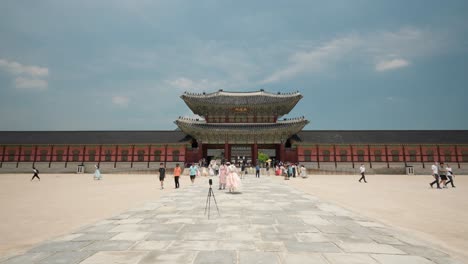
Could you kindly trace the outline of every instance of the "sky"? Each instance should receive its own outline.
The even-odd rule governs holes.
[[[173,130],[177,128],[174,122],[179,116],[195,117],[180,97],[184,92],[247,91],[290,92],[299,91],[304,97],[285,118],[304,116],[311,122],[304,129],[311,130],[401,130],[468,129],[468,1],[397,0],[237,1],[207,0],[190,1],[172,0],[88,0],[74,1],[52,0],[2,0],[0,4],[0,130]]]

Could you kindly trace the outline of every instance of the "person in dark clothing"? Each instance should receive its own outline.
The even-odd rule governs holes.
[[[447,176],[449,180],[449,181],[446,182],[445,185],[446,186],[450,183],[452,187],[453,188],[457,187],[454,184],[453,177],[455,177],[455,176],[452,171],[451,167],[447,164],[446,168]]]
[[[161,190],[164,189],[164,182],[165,174],[166,170],[164,166],[164,163],[160,163],[159,174],[159,178],[161,185]]]
[[[256,174],[256,178],[259,178],[260,176],[260,166],[257,164],[255,168]]]
[[[37,175],[39,174],[39,170],[34,167],[33,168],[33,174],[34,172],[32,179],[31,177],[31,181],[35,178],[37,178],[40,182],[40,177]]]

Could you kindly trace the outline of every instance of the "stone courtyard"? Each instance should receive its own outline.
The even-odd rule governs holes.
[[[448,254],[437,249],[430,244],[380,223],[361,216],[337,206],[295,189],[279,181],[266,177],[256,178],[250,177],[243,180],[243,186],[239,193],[231,194],[224,190],[218,190],[217,178],[213,178],[213,189],[219,211],[219,215],[214,199],[210,199],[209,216],[205,211],[209,187],[207,178],[198,179],[196,184],[164,195],[158,200],[88,226],[57,239],[42,243],[22,254],[8,259],[0,263],[79,263],[83,264],[116,263],[144,264],[149,263],[227,263],[231,264],[264,263],[302,263],[356,264],[360,263],[389,264],[425,264],[436,263],[441,264],[460,263]]]

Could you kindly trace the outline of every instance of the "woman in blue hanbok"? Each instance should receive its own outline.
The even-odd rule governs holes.
[[[101,174],[98,166],[96,165],[95,165],[94,180],[100,180],[102,179],[102,175]]]

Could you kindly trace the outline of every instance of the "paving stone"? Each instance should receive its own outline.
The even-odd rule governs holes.
[[[143,218],[129,218],[121,220],[115,222],[115,224],[120,224],[118,225],[127,224],[135,224],[140,222],[145,219]]]
[[[142,250],[147,251],[160,250],[164,250],[173,242],[171,241],[141,241],[132,247],[132,250]]]
[[[358,254],[338,253],[325,253],[324,255],[327,260],[332,264],[378,264],[378,262],[366,254]]]
[[[381,224],[376,222],[364,221],[358,221],[359,224],[365,227],[383,227],[385,226]]]
[[[118,225],[113,228],[108,231],[110,232],[127,232],[148,231],[150,227],[150,225],[148,224],[121,224],[123,225]]]
[[[311,264],[328,264],[328,263],[320,254],[316,253],[286,253],[281,255],[281,257],[282,263],[287,264],[306,264],[304,263]]]
[[[61,241],[57,242],[51,242],[43,244],[30,250],[29,252],[49,252],[68,251],[77,251],[83,248],[91,243],[92,242],[84,241]]]
[[[136,264],[149,252],[139,251],[101,251],[103,252],[98,252],[81,262],[80,264],[108,264],[112,263],[117,264]]]
[[[135,244],[135,242],[133,241],[126,241],[110,240],[108,241],[98,241],[94,242],[88,246],[83,249],[85,251],[120,251],[129,249],[129,248]]]
[[[36,263],[41,264],[72,264],[79,263],[86,258],[95,253],[93,252],[88,252],[83,251],[79,252],[59,252]]]
[[[372,257],[382,264],[434,264],[434,262],[420,256],[397,255],[374,254],[373,253]]]
[[[408,253],[408,254],[421,256],[426,257],[445,257],[449,256],[445,253],[436,249],[423,246],[402,245],[395,245],[395,247],[403,251]]]
[[[369,237],[378,243],[384,244],[399,245],[403,245],[405,244],[401,241],[391,236],[381,235],[369,235],[371,236]]]
[[[197,251],[177,252],[169,251],[155,250],[157,251],[152,251],[148,253],[145,257],[138,262],[138,264],[151,264],[155,263],[160,264],[192,264],[197,254]]]
[[[36,253],[27,253],[7,259],[5,262],[0,262],[3,264],[31,264],[36,263],[42,259],[44,259],[54,253],[51,252],[40,252]]]
[[[172,240],[182,240],[183,234],[179,234],[171,232],[172,233],[167,233],[151,232],[150,234],[146,236],[145,240],[165,241]]]
[[[217,250],[218,248],[218,241],[178,241],[170,245],[169,249],[177,252],[190,251],[204,251]]]
[[[116,233],[85,233],[81,235],[72,240],[75,241],[94,241],[103,240],[107,240],[116,235]]]
[[[394,247],[389,245],[373,243],[348,243],[344,242],[346,243],[340,243],[337,245],[345,251],[345,252],[354,253],[368,253],[389,254],[406,254],[406,253],[397,248]]]
[[[121,232],[123,233],[118,233],[118,234],[111,238],[111,240],[123,240],[132,241],[145,240],[143,239],[151,233],[149,232]]]
[[[270,264],[281,263],[279,257],[276,253],[268,252],[245,251],[244,251],[240,251],[239,254],[239,264]]]
[[[194,264],[233,264],[237,263],[237,255],[235,251],[219,250],[218,251],[206,252],[207,251],[201,252],[199,252],[195,259]]]
[[[367,236],[366,235],[358,234],[350,233],[352,234],[341,234],[337,233],[339,234],[325,234],[325,237],[327,237],[329,241],[333,242],[337,244],[342,243],[374,243],[374,240]]]
[[[296,233],[295,236],[299,242],[328,242],[332,241],[332,240],[322,233]]]
[[[247,251],[252,250],[256,250],[256,248],[255,244],[251,241],[218,241],[217,248],[220,250],[242,250]]]
[[[294,242],[288,241],[284,243],[286,247],[289,252],[341,252],[341,251],[337,246],[332,243],[326,242]]]
[[[285,251],[285,247],[283,242],[270,242],[257,241],[253,243],[256,245],[255,246],[258,251],[271,252],[281,252]]]
[[[350,230],[344,227],[333,225],[317,225],[316,228],[320,231],[324,233],[336,234],[340,233],[345,234],[350,234],[351,232]]]

